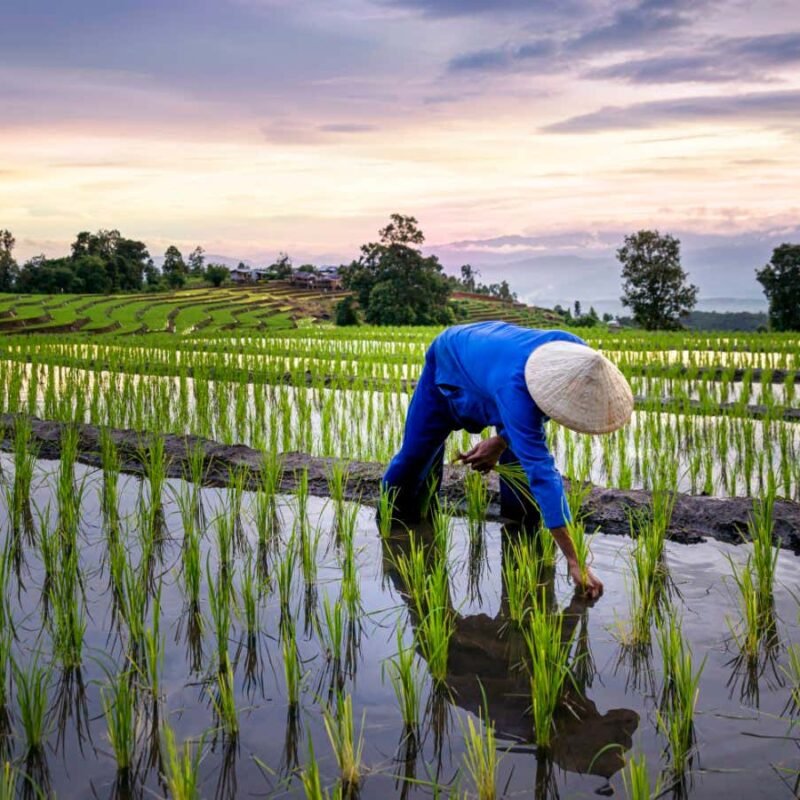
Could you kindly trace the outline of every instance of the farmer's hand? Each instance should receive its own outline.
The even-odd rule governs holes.
[[[595,600],[599,598],[603,592],[603,584],[590,568],[586,568],[585,575],[576,561],[572,561],[568,565],[570,575],[575,584],[583,593],[588,599]]]
[[[474,447],[466,453],[459,453],[456,458],[456,461],[461,461],[465,464],[470,466],[475,470],[482,473],[488,472],[494,468],[500,457],[507,447],[506,442],[499,436],[493,436],[481,441]]]

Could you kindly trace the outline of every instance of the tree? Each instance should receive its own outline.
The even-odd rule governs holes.
[[[278,257],[272,265],[270,265],[269,269],[277,278],[282,279],[287,278],[292,275],[293,270],[291,258],[284,252],[280,252]]]
[[[190,254],[188,258],[188,266],[190,274],[194,276],[199,276],[203,275],[205,267],[205,251],[201,246],[197,246]]]
[[[9,230],[5,229],[0,230],[0,292],[9,292],[13,290],[18,277],[19,271],[17,263],[13,257],[13,250],[15,246],[15,239]]]
[[[210,263],[205,270],[205,279],[210,282],[213,286],[218,287],[227,279],[230,273],[228,268],[221,264]]]
[[[770,262],[761,269],[756,271],[757,280],[762,286],[769,303],[769,318],[772,329],[779,331],[800,330],[800,244],[784,243],[774,249]]]
[[[389,225],[379,231],[380,241],[362,245],[360,258],[341,269],[344,288],[354,291],[367,322],[382,325],[413,325],[450,324],[454,319],[453,310],[449,307],[450,283],[435,256],[424,257],[418,248],[424,241],[424,236],[414,217],[393,214]]]
[[[353,326],[359,324],[359,317],[356,306],[355,298],[352,296],[347,296],[336,304],[335,313],[335,324],[338,326]]]
[[[480,277],[480,271],[468,264],[463,264],[460,269],[461,279],[461,285],[466,291],[473,292],[475,291],[477,278]]]
[[[179,249],[175,245],[170,245],[165,252],[162,269],[166,277],[173,273],[179,273],[185,276],[188,274],[188,268]]]
[[[578,300],[574,300],[574,309],[573,314],[575,318],[580,318],[582,314],[581,302]]]
[[[678,329],[682,328],[680,320],[690,312],[696,303],[698,290],[696,286],[687,283],[687,275],[680,264],[680,241],[669,234],[663,236],[656,230],[641,230],[626,237],[623,245],[617,252],[617,257],[622,265],[623,290],[622,305],[632,308],[634,320],[645,329]]]

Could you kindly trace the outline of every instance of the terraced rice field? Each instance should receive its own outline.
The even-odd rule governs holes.
[[[138,295],[124,294],[113,296],[83,295],[0,295],[0,333],[48,334],[73,332],[123,335],[165,333],[183,335],[203,332],[218,333],[233,329],[254,332],[291,326],[296,320],[324,318],[330,314],[333,296],[318,292],[301,290],[282,282],[274,282],[266,286],[211,289],[190,289],[177,292]]]
[[[614,435],[590,439],[549,423],[551,448],[569,483],[573,538],[606,585],[605,595],[594,605],[573,590],[546,531],[515,532],[498,520],[494,485],[453,466],[430,521],[409,530],[376,522],[375,505],[389,507],[376,478],[400,442],[406,406],[435,329],[292,327],[292,317],[314,308],[251,288],[220,293],[142,297],[131,310],[118,298],[2,302],[0,323],[52,317],[3,331],[0,341],[1,474],[0,737],[8,765],[0,781],[23,796],[214,797],[588,797],[794,797],[800,789],[800,606],[799,337],[577,332],[619,364],[638,397],[633,423]],[[448,443],[448,458],[473,440],[461,431]],[[86,324],[65,332],[67,310]],[[713,509],[693,524],[687,512]]]

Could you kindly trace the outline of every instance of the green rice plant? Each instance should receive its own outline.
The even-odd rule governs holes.
[[[251,639],[255,638],[259,629],[259,605],[260,583],[257,570],[256,563],[252,556],[248,555],[245,560],[241,573],[240,588],[240,615],[244,621],[246,634]]]
[[[410,645],[406,646],[404,642],[402,629],[398,626],[396,635],[397,647],[397,654],[384,663],[397,699],[403,721],[408,734],[416,736],[419,728],[420,716],[422,681],[414,647]]]
[[[145,514],[150,523],[149,532],[154,537],[160,537],[163,520],[163,496],[168,468],[168,460],[166,456],[163,436],[158,435],[152,435],[142,454],[142,461],[149,488],[149,495],[147,504],[145,508]]]
[[[146,612],[148,603],[148,590],[145,570],[136,570],[126,558],[122,562],[122,589],[119,608],[121,618],[128,630],[128,645],[129,655],[135,662],[144,648]],[[125,551],[120,547],[120,553]]]
[[[63,428],[60,442],[61,454],[57,478],[56,493],[59,518],[59,532],[63,551],[66,555],[77,546],[77,539],[80,517],[80,508],[83,483],[76,487],[74,469],[77,459],[79,444],[78,430],[75,426],[68,425]]]
[[[337,459],[332,461],[328,470],[327,480],[329,493],[334,505],[334,524],[337,531],[340,526],[341,519],[349,476],[349,471],[347,463]]]
[[[762,594],[758,576],[753,565],[753,556],[749,555],[745,563],[739,567],[729,555],[733,578],[738,590],[738,599],[741,615],[740,626],[729,625],[740,652],[751,665],[757,662],[763,645],[770,647],[777,641],[777,633],[772,592],[766,596]]]
[[[160,740],[164,744],[161,759],[164,780],[168,791],[169,797],[173,800],[200,800],[200,765],[203,755],[203,738],[194,744],[187,740],[179,747],[176,742],[175,735],[171,727],[165,722],[162,727]]]
[[[13,444],[14,464],[14,476],[9,505],[11,512],[12,531],[18,532],[29,519],[30,515],[30,501],[31,489],[37,454],[36,450],[32,445],[32,428],[30,420],[25,416],[18,416],[14,421],[14,440]]]
[[[378,524],[379,532],[382,538],[386,539],[391,534],[397,490],[396,488],[387,486],[381,482],[380,486],[377,510]]]
[[[323,720],[338,766],[345,796],[353,796],[357,791],[361,781],[363,768],[362,762],[365,713],[362,717],[361,728],[356,737],[353,715],[352,697],[339,692],[337,696],[335,710],[328,706],[323,708]]]
[[[657,778],[655,786],[651,787],[645,755],[631,756],[622,772],[622,780],[627,800],[654,800],[661,796],[663,790],[660,777]]]
[[[132,675],[129,671],[123,671],[111,679],[110,684],[101,688],[101,701],[107,728],[107,736],[113,750],[119,772],[129,772],[132,766],[137,743],[137,729],[136,696],[133,686]]]
[[[295,515],[295,519],[301,533],[301,537],[305,535],[309,523],[308,516],[309,486],[308,469],[304,468],[295,472],[295,502],[296,506]]]
[[[118,483],[120,468],[120,460],[118,451],[108,428],[104,426],[100,431],[100,453],[103,472],[103,479],[101,495],[101,506],[110,534],[115,536],[118,532],[119,522],[118,499]]]
[[[50,682],[50,671],[40,666],[37,654],[31,663],[21,667],[14,661],[13,666],[19,720],[22,727],[27,755],[42,751],[47,734],[48,693]]]
[[[479,716],[477,726],[471,716],[467,717],[466,726],[462,726],[465,750],[463,757],[463,764],[475,787],[475,796],[480,800],[494,800],[497,796],[496,781],[497,777],[498,761],[497,745],[494,726],[488,719],[488,712],[486,708],[486,699],[484,694],[484,707]]]
[[[795,710],[800,709],[800,644],[794,643],[787,644],[787,665],[782,667],[782,670],[789,683],[790,689],[790,695],[789,706]]]
[[[309,751],[308,758],[304,767],[300,772],[300,778],[306,800],[341,800],[342,796],[341,785],[336,785],[332,796],[327,790],[323,789],[319,766],[315,756],[313,745],[313,741],[309,736]]]
[[[544,564],[537,551],[536,541],[528,537],[520,537],[514,542],[510,542],[505,549],[502,567],[508,607],[508,615],[511,622],[521,628],[543,581]]]
[[[160,583],[154,597],[151,618],[151,625],[145,629],[143,640],[143,654],[144,658],[143,671],[147,686],[154,699],[158,699],[161,694],[161,675],[163,671],[165,642],[160,633],[161,599],[161,587]]]
[[[262,454],[255,497],[255,521],[260,551],[265,552],[269,544],[274,538],[277,528],[278,513],[277,508],[277,493],[279,489],[283,472],[282,458],[274,448]]]
[[[234,517],[226,510],[224,510],[214,518],[214,527],[216,535],[217,553],[218,564],[220,572],[231,573],[234,555],[235,523]]]
[[[755,573],[756,587],[761,603],[765,606],[771,603],[775,575],[779,554],[779,549],[773,545],[774,515],[774,507],[776,496],[776,491],[774,481],[770,480],[766,491],[754,501],[751,517],[748,521],[748,529],[752,543],[752,565]]]
[[[671,615],[659,632],[659,642],[662,654],[664,685],[660,707],[656,713],[658,727],[667,740],[673,775],[677,778],[683,774],[694,745],[694,712],[699,691],[699,683],[705,664],[705,658],[695,672],[690,647],[682,635],[681,624]]]
[[[281,611],[281,621],[291,617],[291,603],[293,582],[296,570],[297,556],[297,540],[293,530],[291,536],[284,549],[283,558],[277,562],[275,572]]]
[[[483,475],[476,471],[470,470],[464,476],[464,488],[469,534],[471,539],[482,536],[486,512],[489,504],[489,496],[487,484]]]
[[[565,683],[570,676],[569,657],[571,646],[571,638],[565,641],[562,615],[549,611],[546,601],[546,595],[543,588],[533,597],[529,616],[523,632],[529,657],[531,704],[536,746],[548,751],[552,741],[554,713],[563,694]]]
[[[361,612],[361,591],[358,572],[355,544],[355,535],[359,506],[353,503],[345,506],[342,512],[341,523],[339,530],[339,542],[340,546],[339,563],[341,574],[341,596],[348,613],[352,619],[357,619]]]
[[[306,528],[299,527],[298,532],[300,547],[300,558],[303,577],[307,592],[311,592],[315,588],[317,580],[317,562],[321,533],[320,529],[312,530],[310,526],[306,526]]]
[[[87,624],[85,617],[82,595],[80,588],[80,572],[77,550],[71,548],[66,555],[60,567],[49,584],[48,606],[50,611],[49,620],[50,633],[54,654],[60,661],[65,670],[77,669],[82,663],[83,640]]]
[[[446,682],[449,658],[450,641],[455,631],[455,623],[449,604],[440,603],[429,588],[426,592],[425,602],[426,612],[417,625],[416,636],[420,651],[427,664],[432,679],[437,686],[443,686]]]
[[[393,557],[393,564],[398,573],[403,588],[408,597],[412,607],[418,618],[422,618],[426,610],[425,600],[428,577],[428,565],[425,545],[414,533],[410,531],[408,551],[399,553]]]
[[[343,649],[345,637],[345,613],[343,604],[339,601],[331,601],[328,595],[324,593],[322,601],[322,621],[317,621],[317,632],[326,660],[334,665],[335,672],[343,661]]]
[[[216,637],[217,665],[217,671],[225,671],[229,664],[228,644],[230,639],[231,619],[231,606],[233,601],[234,593],[231,577],[227,570],[218,569],[216,579],[213,578],[209,557],[207,557],[206,569],[208,596],[208,605]]]
[[[191,610],[195,612],[199,611],[202,578],[201,543],[201,534],[192,526],[184,529],[184,535],[183,546],[181,550],[182,567],[181,572],[183,587]]]
[[[443,501],[437,504],[432,514],[432,522],[434,554],[437,560],[442,562],[447,569],[447,560],[452,548],[452,537],[453,517],[452,512],[447,503]]]
[[[219,723],[227,737],[234,738],[239,734],[239,723],[235,697],[233,671],[229,663],[226,668],[216,672],[216,692],[209,687],[209,692]]]
[[[281,627],[281,642],[282,658],[287,695],[287,704],[291,710],[296,710],[299,703],[299,698],[303,676],[301,664],[297,647],[294,621],[289,617],[283,623]]]
[[[2,769],[0,773],[0,800],[16,800],[18,793],[18,783],[19,771],[8,761],[4,761]]]

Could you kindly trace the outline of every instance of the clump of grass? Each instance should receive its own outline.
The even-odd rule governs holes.
[[[112,678],[109,686],[101,688],[101,701],[107,728],[107,735],[113,750],[119,772],[128,773],[132,766],[136,748],[137,734],[136,698],[132,680],[132,673],[125,671]]]
[[[645,755],[641,754],[630,758],[622,772],[623,786],[628,800],[654,800],[661,795],[662,791],[661,778],[657,778],[655,786],[651,787]]]
[[[226,668],[218,671],[216,675],[216,692],[209,688],[210,694],[218,720],[226,736],[232,739],[238,735],[239,729],[238,713],[235,699],[233,671],[229,663]]]
[[[781,668],[789,682],[790,688],[790,698],[789,705],[795,710],[800,709],[800,644],[795,643],[787,645],[787,665]]]
[[[754,500],[751,516],[748,522],[748,529],[752,543],[752,564],[756,580],[756,589],[763,605],[771,601],[779,553],[779,549],[773,545],[774,515],[774,508],[776,493],[774,481],[770,480],[766,489],[762,496]]]
[[[293,619],[289,618],[284,620],[280,628],[281,636],[282,664],[283,663],[288,706],[291,713],[295,712],[299,704],[299,699],[303,674],[299,654],[297,648],[296,633]]]
[[[20,722],[23,730],[26,751],[28,755],[41,752],[47,734],[46,725],[48,705],[48,695],[50,680],[50,671],[39,665],[38,656],[32,662],[23,668],[14,662],[13,667],[16,689],[16,696]]]
[[[471,778],[475,787],[475,794],[478,800],[494,800],[497,795],[496,788],[496,780],[498,761],[497,746],[494,725],[486,722],[488,715],[486,708],[486,701],[484,695],[484,708],[479,717],[479,725],[474,724],[472,716],[467,718],[466,726],[463,730],[464,736],[465,751],[463,757],[464,767]]]
[[[516,542],[510,543],[507,547],[503,561],[503,578],[506,589],[509,619],[516,626],[521,628],[543,581],[543,563],[538,554],[535,540],[528,537],[520,537]]]
[[[14,441],[13,445],[14,461],[14,476],[9,505],[11,509],[12,530],[17,533],[30,515],[30,496],[37,453],[31,444],[32,428],[30,420],[25,416],[18,416],[14,423]]]
[[[207,558],[207,568],[208,604],[216,637],[217,648],[217,667],[220,672],[226,670],[229,664],[228,642],[230,638],[231,618],[231,608],[234,589],[229,571],[221,568],[217,570],[216,579],[213,577],[209,558]]]
[[[666,623],[659,629],[659,643],[662,654],[664,682],[661,704],[657,712],[657,723],[668,744],[671,768],[674,778],[679,779],[684,773],[694,747],[694,712],[699,691],[699,682],[705,663],[705,659],[695,672],[691,649],[682,634],[680,622],[671,614]]]
[[[730,625],[732,633],[743,659],[752,667],[757,664],[763,646],[769,651],[777,642],[777,635],[773,596],[771,590],[766,594],[763,593],[759,577],[753,562],[753,556],[749,555],[743,565],[739,566],[729,557],[734,581],[737,587],[741,618],[739,626]]]
[[[554,714],[563,693],[564,685],[570,674],[569,659],[571,640],[564,641],[562,615],[548,610],[545,593],[542,589],[533,598],[529,617],[524,630],[530,665],[531,712],[533,717],[535,739],[537,746],[545,750],[549,749],[552,739]]]
[[[258,478],[258,482],[255,497],[254,514],[260,552],[265,552],[274,540],[277,529],[278,512],[277,507],[277,495],[283,472],[282,458],[276,451],[271,450],[263,452]]]
[[[63,562],[49,584],[49,618],[52,644],[54,652],[66,670],[78,669],[82,662],[83,639],[86,625],[80,588],[80,569],[78,563],[78,550],[71,547],[63,556]]]
[[[421,699],[421,677],[414,648],[404,644],[402,629],[398,625],[397,632],[397,654],[386,662],[386,668],[399,705],[401,714],[407,734],[416,736],[419,727]]]
[[[397,491],[396,487],[389,487],[381,482],[377,508],[378,526],[381,537],[385,539],[389,537],[392,527]]]
[[[163,744],[162,761],[163,776],[170,796],[174,800],[200,800],[200,764],[203,754],[203,738],[199,742],[193,743],[187,740],[179,747],[176,741],[175,735],[171,727],[165,723],[162,728],[161,740]]]
[[[338,692],[335,709],[329,707],[323,708],[323,720],[338,766],[345,796],[352,796],[357,792],[362,776],[362,764],[364,721],[366,717],[362,716],[361,730],[356,736],[351,695]]]
[[[472,540],[481,536],[483,532],[485,517],[489,502],[489,495],[485,477],[476,471],[470,470],[464,476],[464,487],[469,535]]]

